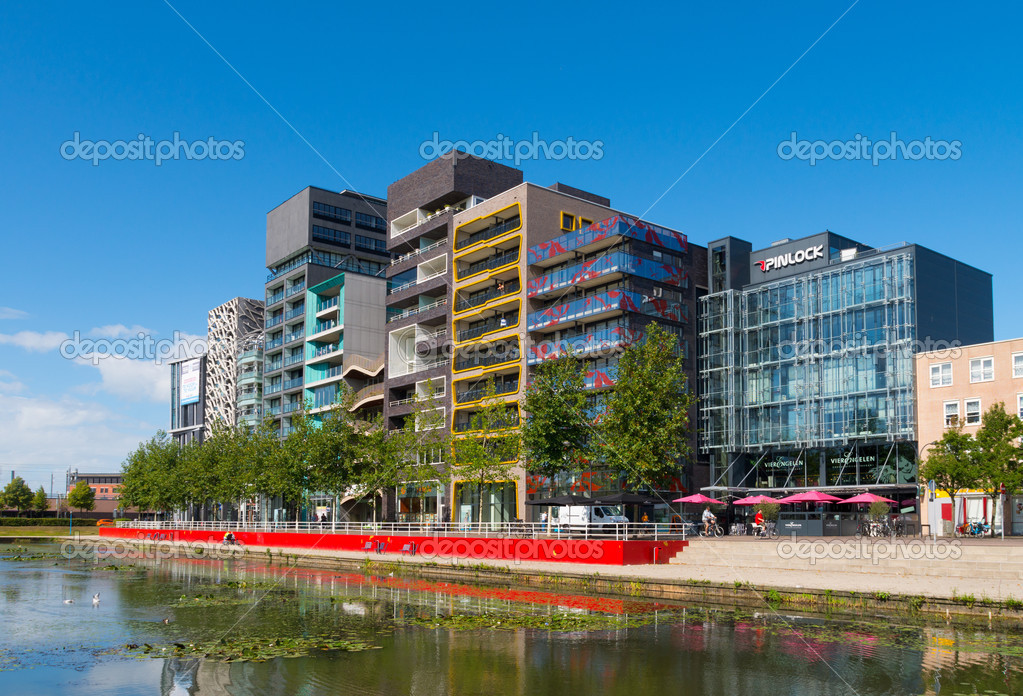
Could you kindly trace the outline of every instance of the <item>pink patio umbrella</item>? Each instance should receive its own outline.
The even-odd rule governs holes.
[[[722,501],[717,500],[698,493],[672,500],[671,502],[701,504],[720,504]]]
[[[776,502],[782,503],[813,503],[836,502],[841,502],[841,498],[817,491],[807,491],[802,493],[798,493],[781,499]]]
[[[840,502],[847,504],[867,504],[877,502],[882,502],[892,504],[898,503],[897,501],[886,498],[870,493],[863,493]]]
[[[763,495],[753,495],[733,501],[732,505],[741,506],[751,506],[766,503],[779,503],[784,501]]]

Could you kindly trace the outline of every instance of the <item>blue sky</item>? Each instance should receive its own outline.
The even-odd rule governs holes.
[[[601,159],[522,162],[527,180],[544,185],[558,181],[609,196],[614,206],[686,232],[695,244],[730,234],[763,245],[828,229],[878,247],[905,240],[921,243],[994,273],[996,339],[1023,335],[1019,265],[1023,139],[1023,97],[1018,33],[1023,7],[1001,1],[974,7],[956,3],[810,2],[646,5],[519,3],[512,12],[499,4],[220,3],[150,0],[92,5],[47,2],[0,5],[0,121],[5,138],[0,226],[6,269],[0,277],[0,481],[14,469],[36,487],[69,468],[115,470],[137,441],[168,425],[169,371],[146,361],[103,360],[97,366],[61,357],[59,343],[74,332],[93,337],[203,335],[207,309],[238,295],[262,297],[266,212],[308,184],[385,195],[389,183],[423,164],[419,145],[437,133],[441,140],[544,139],[601,141]],[[172,139],[244,141],[240,160],[66,161],[59,148],[77,132],[86,140]],[[958,160],[809,161],[779,158],[777,146],[794,132],[800,140],[884,139],[960,141]]]

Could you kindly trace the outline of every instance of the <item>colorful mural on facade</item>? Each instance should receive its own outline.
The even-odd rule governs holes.
[[[636,292],[625,290],[612,290],[547,308],[530,314],[526,326],[530,331],[557,325],[563,322],[580,319],[613,310],[629,311],[662,318],[674,322],[683,323],[687,321],[687,313],[685,305],[680,302],[654,297],[645,296]]]
[[[617,326],[608,329],[564,338],[560,341],[550,341],[538,343],[529,346],[527,358],[527,364],[533,365],[547,359],[555,358],[566,352],[574,354],[598,351],[609,351],[616,348],[621,348],[635,343],[642,339],[644,333],[642,329],[632,329],[626,326]]]
[[[677,287],[686,287],[688,277],[684,270],[675,266],[637,257],[623,252],[615,252],[532,279],[527,282],[527,296],[533,298],[540,294],[567,287],[608,274],[618,272],[627,273]]]
[[[636,218],[624,215],[617,215],[592,224],[584,229],[567,233],[550,241],[531,247],[528,251],[528,263],[533,264],[545,259],[552,258],[572,250],[610,237],[621,236],[642,240],[655,246],[684,253],[688,251],[687,239],[684,234],[645,222]]]

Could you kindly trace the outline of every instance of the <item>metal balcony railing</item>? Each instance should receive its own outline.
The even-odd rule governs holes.
[[[483,324],[475,327],[458,331],[456,335],[456,340],[460,342],[477,338],[487,333],[506,327],[515,325],[518,321],[518,312],[513,312],[515,313],[503,315],[487,321]]]
[[[457,251],[473,245],[479,242],[496,238],[520,226],[520,217],[517,215],[508,220],[479,231],[472,233],[459,244],[455,247]]]
[[[516,246],[516,248],[493,257],[469,264],[464,270],[459,272],[459,279],[460,281],[486,271],[494,269],[514,262],[519,257],[519,250]]]
[[[334,296],[326,300],[318,302],[316,311],[319,312],[337,306],[339,302],[339,296]]]
[[[486,396],[486,388],[483,386],[456,393],[456,403],[460,404],[473,402],[481,400]],[[519,383],[517,379],[509,382],[499,383],[495,383],[495,387],[494,396],[500,396],[515,392],[519,387]]]
[[[447,304],[447,298],[445,297],[432,303],[418,307],[414,307],[404,310],[398,310],[388,309],[388,322],[392,322],[396,321],[432,310]]]
[[[442,239],[434,243],[420,249],[415,250],[392,260],[391,265],[397,264],[433,250],[442,246],[448,241],[446,239]],[[403,235],[404,232],[398,233]]]
[[[470,432],[478,429],[478,425],[471,420],[466,420],[453,423],[453,431],[457,433]],[[499,430],[515,428],[519,426],[519,418],[517,416],[507,419],[499,420],[494,423],[494,427]]]
[[[482,368],[500,364],[519,360],[520,355],[517,349],[505,352],[497,353],[489,353],[485,355],[477,355],[467,358],[462,358],[455,361],[454,369],[457,371],[463,371],[478,368]]]
[[[520,290],[520,283],[516,280],[500,284],[481,293],[475,294],[467,298],[459,299],[456,305],[456,311],[461,311],[480,306],[500,297],[512,295],[516,293]]]

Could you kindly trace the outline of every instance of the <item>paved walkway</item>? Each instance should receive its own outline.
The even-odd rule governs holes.
[[[913,595],[942,598],[971,594],[977,599],[1004,600],[1008,598],[1023,599],[1023,579],[998,578],[968,577],[937,574],[917,574],[903,566],[885,568],[860,560],[851,561],[841,567],[812,567],[793,558],[790,567],[750,567],[743,554],[755,549],[760,555],[782,560],[780,542],[725,537],[718,539],[693,539],[690,547],[671,564],[631,566],[617,566],[575,563],[437,558],[352,552],[284,549],[285,553],[298,559],[299,566],[303,557],[343,558],[384,562],[427,563],[456,566],[487,566],[548,575],[563,573],[661,582],[681,582],[695,580],[732,584],[736,582],[749,583],[759,588],[790,588]],[[936,563],[945,563],[960,572],[971,567],[971,549],[986,557],[1002,554],[1018,562],[1023,557],[1023,539],[971,539],[957,540],[962,546],[961,558],[930,562],[932,572]],[[816,539],[806,538],[798,541],[852,544],[860,542],[834,537]],[[249,545],[245,548],[258,558],[267,552],[267,547]],[[82,536],[81,540],[112,541],[106,538]],[[719,564],[701,563],[699,559],[710,559]],[[281,549],[269,547],[275,555]]]

